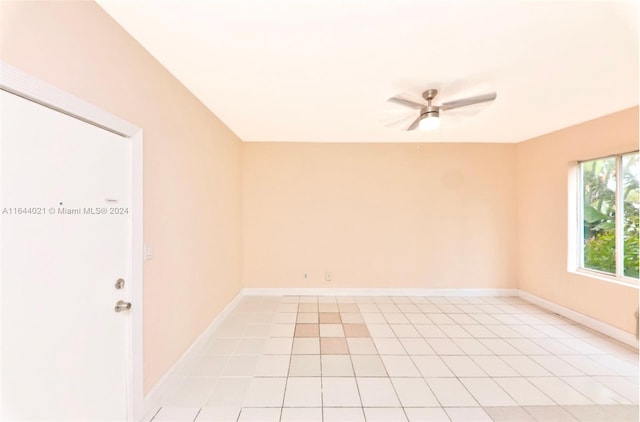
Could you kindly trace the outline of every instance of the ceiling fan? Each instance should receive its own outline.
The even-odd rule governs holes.
[[[445,102],[439,105],[432,105],[432,102],[438,93],[438,89],[429,89],[422,93],[423,98],[427,101],[427,104],[419,103],[396,96],[388,99],[389,102],[420,110],[419,114],[412,123],[405,130],[410,131],[418,128],[422,130],[433,130],[439,128],[439,122],[440,112],[456,108],[468,106],[476,104],[495,100],[497,96],[496,92]]]

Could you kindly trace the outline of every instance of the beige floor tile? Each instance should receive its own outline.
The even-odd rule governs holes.
[[[295,337],[319,337],[319,324],[296,324],[295,329]]]
[[[342,323],[339,312],[320,312],[319,315],[319,322],[322,324],[338,324]]]
[[[396,420],[423,421],[451,420],[540,421],[638,421],[638,355],[597,333],[553,315],[518,298],[504,297],[463,298],[459,297],[301,297],[246,297],[202,346],[192,353],[183,368],[190,377],[181,377],[162,403],[163,418],[174,417],[165,409],[204,406],[196,421],[228,420],[281,421],[364,421],[366,412],[369,420]]]
[[[299,299],[299,303],[302,304],[317,304],[318,302],[318,297],[314,296],[300,296]],[[300,307],[299,310],[300,312]]]
[[[323,410],[324,418],[324,422],[365,422],[362,408],[358,407],[325,407]]]
[[[233,378],[220,378],[211,392],[209,399],[205,405],[207,407],[235,407],[240,408],[242,404],[252,378],[248,377],[235,377]]]
[[[452,422],[492,422],[491,418],[482,408],[478,407],[454,407],[452,408],[447,408],[446,411],[450,418]]]
[[[376,355],[352,355],[351,357],[356,377],[383,377],[388,375],[380,356]]]
[[[379,354],[383,355],[387,354],[396,355],[406,354],[405,349],[397,338],[374,338],[373,340],[375,344]]]
[[[320,296],[322,297],[318,297],[318,303],[320,304],[325,303],[329,303],[334,304],[338,302],[337,297],[329,296]]]
[[[363,312],[361,315],[364,321],[368,324],[387,324],[387,322],[382,313],[376,312]]]
[[[450,420],[443,408],[438,407],[426,408],[427,407],[409,408],[405,407],[404,409],[407,416],[410,422],[450,422]]]
[[[388,324],[410,324],[410,322],[407,318],[403,313],[395,312],[391,312],[393,313],[384,313],[383,315]]]
[[[390,379],[386,377],[382,378],[373,377],[369,378],[365,377],[356,378],[363,407],[400,407],[400,403],[398,399]]]
[[[338,305],[335,303],[319,303],[318,308],[320,312],[338,312]]]
[[[287,376],[290,362],[290,355],[264,355],[259,358],[254,374],[257,377],[278,377]]]
[[[487,377],[479,378],[459,378],[466,388],[482,406],[516,406],[517,404],[513,398],[502,389],[493,379]]]
[[[354,376],[354,373],[351,361],[351,357],[348,355],[321,355],[321,369],[323,377],[330,376],[338,376],[342,377],[349,376]]]
[[[529,407],[523,407],[527,412],[532,415],[535,421],[540,422],[546,422],[550,421],[557,422],[574,422],[579,421],[561,406],[531,406]]]
[[[621,405],[599,406],[565,406],[565,409],[579,420],[586,422],[614,421],[617,422],[637,422],[639,419],[638,407],[631,405]]]
[[[371,338],[346,338],[350,354],[353,355],[377,355],[378,353],[374,343]]]
[[[281,408],[243,408],[241,412],[239,417],[238,422],[279,422],[281,413]]]
[[[298,312],[303,313],[312,312],[317,313],[318,311],[318,304],[316,303],[300,303],[298,306]]]
[[[344,337],[345,334],[343,328],[342,324],[320,324],[320,337]]]
[[[318,407],[322,405],[321,390],[321,377],[289,377],[287,381],[284,403],[284,407]]]
[[[273,324],[270,328],[269,333],[269,337],[273,338],[276,337],[283,338],[288,338],[293,337],[294,334],[295,324]]]
[[[293,338],[286,338],[270,338],[266,340],[266,344],[264,348],[264,354],[290,354],[293,340]]]
[[[439,403],[425,382],[423,378],[392,378],[392,383],[399,398],[401,403],[405,407],[438,407]]]
[[[420,338],[400,338],[399,340],[402,345],[406,351],[410,355],[434,355],[435,351],[430,347],[424,339]]]
[[[294,339],[293,343],[292,354],[297,355],[320,354],[320,339],[311,337],[307,338],[303,337],[299,337]]]
[[[345,313],[343,312],[354,313],[359,313],[360,311],[358,305],[354,303],[339,303],[338,306],[340,312]]]
[[[361,313],[346,313],[342,312],[341,315],[341,319],[343,323],[350,323],[357,324],[364,323],[364,320]]]
[[[280,407],[282,406],[287,378],[282,377],[280,378],[253,378],[250,384],[244,399],[244,407]]]
[[[299,323],[310,323],[315,324],[319,323],[319,314],[316,312],[307,312],[303,313],[298,313],[297,316],[296,322]]]
[[[197,417],[196,422],[237,422],[241,407],[204,407],[200,412]]]
[[[410,324],[389,324],[397,337],[402,338],[421,338],[421,334]]]
[[[295,304],[283,304],[277,305],[276,310],[276,312],[281,313],[294,313],[298,311],[298,305],[297,303]]]
[[[389,355],[385,355],[381,357],[382,359],[388,374],[392,377],[421,377],[420,373],[409,356],[405,355],[397,356]]]
[[[321,374],[320,355],[292,355],[290,360],[289,377],[305,377],[320,376]]]
[[[322,377],[322,384],[323,406],[330,407],[361,407],[361,402],[355,377]]]
[[[320,341],[321,354],[327,354],[334,355],[347,354],[349,353],[347,344],[345,338],[336,338],[322,337]]]
[[[529,414],[521,407],[513,406],[508,406],[504,407],[484,407],[485,412],[489,415],[494,422],[512,422],[516,421],[521,422],[535,422],[535,419]]]
[[[356,304],[356,298],[351,296],[337,296],[335,299],[338,304]]]
[[[398,407],[388,407],[386,408],[370,407],[363,408],[366,418],[367,422],[407,422],[406,416],[402,408]]]
[[[163,407],[156,415],[153,420],[159,422],[177,422],[194,420],[194,419],[198,413],[198,409],[195,407]]]
[[[369,331],[372,337],[381,338],[395,338],[396,335],[388,324],[368,324]]]
[[[344,324],[343,326],[344,332],[346,337],[351,337],[366,338],[370,337],[369,330],[365,324]]]
[[[524,406],[546,406],[555,404],[553,401],[525,378],[515,377],[506,377],[502,378],[491,378],[501,386],[504,391],[508,392],[509,395],[514,398],[519,405]]]
[[[323,422],[322,412],[322,408],[318,407],[308,408],[310,407],[294,407],[290,408],[284,407],[282,411],[280,422]]]

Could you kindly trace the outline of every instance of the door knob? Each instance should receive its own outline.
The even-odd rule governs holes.
[[[115,312],[120,312],[129,310],[131,307],[132,306],[130,302],[126,302],[122,300],[120,300],[116,303],[115,308]]]

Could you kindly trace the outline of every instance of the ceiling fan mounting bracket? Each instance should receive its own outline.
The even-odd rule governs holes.
[[[429,89],[429,90],[424,91],[422,95],[425,100],[429,101],[433,100],[438,93],[438,90],[436,89]]]

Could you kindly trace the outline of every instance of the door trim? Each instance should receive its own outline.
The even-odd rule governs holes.
[[[129,264],[131,269],[131,300],[134,305],[131,309],[131,319],[128,325],[127,388],[127,412],[129,421],[141,421],[143,414],[143,265],[143,133],[141,128],[125,120],[33,76],[11,65],[0,61],[0,89],[16,95],[129,139],[131,143],[131,208],[130,219],[131,231]],[[2,347],[0,334],[0,352]],[[0,299],[2,293],[0,284]]]

